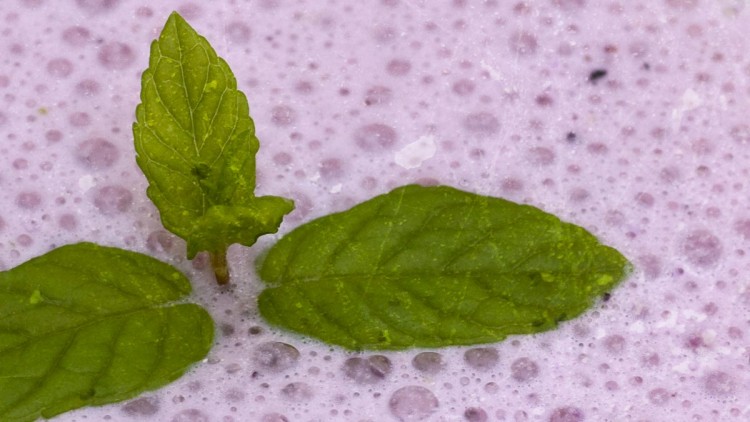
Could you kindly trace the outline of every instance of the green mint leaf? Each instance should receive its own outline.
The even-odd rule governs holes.
[[[323,217],[299,227],[281,239],[269,252],[260,268],[260,276],[269,285],[259,297],[259,311],[270,323],[351,349],[400,349],[410,347],[436,347],[496,342],[512,334],[534,333],[554,328],[558,322],[576,317],[592,305],[596,297],[609,291],[624,278],[630,266],[626,258],[612,248],[602,245],[586,230],[533,207],[444,187],[425,187],[409,185],[372,199],[343,212]]]
[[[225,265],[225,253],[228,246],[235,243],[250,246],[263,234],[276,232],[284,215],[293,209],[293,201],[278,197],[255,197],[255,155],[259,148],[246,97],[237,87],[236,81],[226,62],[218,56],[206,39],[201,36],[177,13],[171,13],[158,40],[152,42],[149,65],[142,75],[141,103],[137,107],[133,128],[138,164],[149,181],[147,193],[159,210],[162,222],[167,229],[186,240],[188,257],[192,259],[199,251],[209,251],[220,265]],[[215,268],[219,283],[226,282],[226,268]]]
[[[142,254],[86,243],[80,243],[61,247],[0,274],[0,421],[32,421],[42,417],[47,418],[82,406],[107,404],[134,397],[142,392],[160,387],[180,377],[190,365],[204,358],[212,345],[214,324],[207,312],[197,304],[181,303],[191,290],[190,282],[173,267]]]

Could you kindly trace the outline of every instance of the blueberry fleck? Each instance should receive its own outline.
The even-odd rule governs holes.
[[[598,80],[602,79],[603,78],[607,75],[607,71],[603,69],[596,69],[589,74],[589,78],[588,79],[592,84],[596,84]]]

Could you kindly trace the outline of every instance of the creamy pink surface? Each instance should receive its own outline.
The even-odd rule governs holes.
[[[742,0],[595,1],[591,0],[487,1],[370,0],[366,1],[261,0],[257,1],[5,0],[0,3],[0,262],[5,270],[62,244],[87,240],[148,253],[187,272],[195,287],[194,300],[207,307],[218,324],[216,344],[206,360],[179,381],[132,402],[71,412],[56,418],[60,421],[548,421],[750,421],[750,291],[748,280],[750,233],[750,4]],[[494,345],[434,350],[444,363],[433,368],[422,350],[357,355],[268,327],[256,313],[255,299],[261,288],[252,263],[275,239],[267,236],[253,249],[234,247],[229,254],[234,286],[225,292],[214,285],[204,259],[187,262],[183,241],[163,231],[157,212],[145,195],[146,181],[135,164],[131,128],[149,48],[171,10],[178,10],[227,59],[249,100],[262,148],[257,157],[259,193],[294,197],[298,208],[281,227],[282,234],[309,219],[342,209],[408,182],[439,183],[535,205],[584,227],[625,254],[636,265],[633,275],[586,315],[541,335],[513,337]]]

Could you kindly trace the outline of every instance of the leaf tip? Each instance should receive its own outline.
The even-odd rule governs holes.
[[[172,23],[170,22],[181,23],[186,23],[185,19],[176,11],[172,11],[169,16],[167,20],[167,24]]]

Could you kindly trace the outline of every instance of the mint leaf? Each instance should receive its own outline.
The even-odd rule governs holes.
[[[270,250],[260,269],[260,276],[269,285],[259,297],[259,310],[269,323],[312,336],[351,349],[393,349],[475,344],[499,341],[511,334],[533,333],[553,329],[558,322],[576,317],[590,307],[596,297],[610,291],[626,274],[630,264],[618,251],[600,244],[586,229],[565,222],[534,207],[465,192],[448,187],[425,187],[409,185],[372,199],[343,212],[321,218],[301,226],[284,237]]]
[[[227,246],[236,243],[251,247],[262,234],[275,233],[284,215],[293,209],[292,201],[277,196],[255,197],[255,155],[259,147],[245,94],[237,89],[236,81],[226,62],[217,55],[206,39],[201,36],[177,13],[171,13],[158,40],[152,42],[149,65],[142,75],[141,103],[136,108],[136,121],[133,127],[138,164],[149,181],[147,193],[159,210],[162,222],[167,229],[186,240],[188,258],[192,259],[200,251],[211,252],[218,283],[224,284],[228,279],[225,257]]]
[[[84,243],[61,247],[0,274],[0,421],[31,421],[41,417],[48,418],[66,411],[88,405],[100,405],[120,401],[162,386],[181,376],[191,364],[205,357],[213,342],[213,321],[204,309],[195,304],[181,303],[191,290],[190,282],[173,267],[142,254]]]

